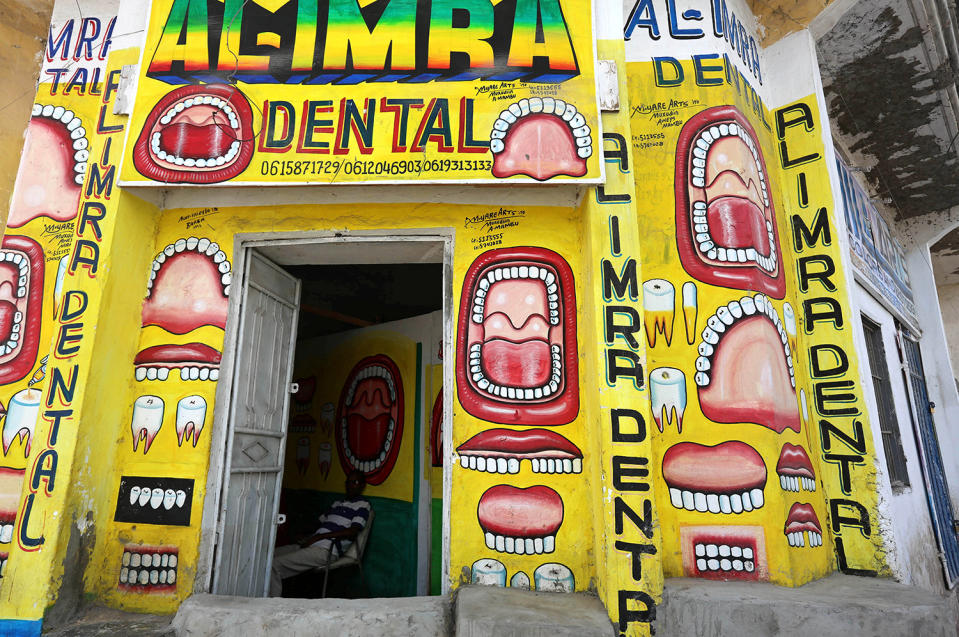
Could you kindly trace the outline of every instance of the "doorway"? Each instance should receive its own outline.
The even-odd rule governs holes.
[[[219,594],[261,596],[267,593],[273,549],[315,533],[320,515],[343,494],[345,476],[355,469],[365,473],[367,484],[363,497],[370,501],[375,516],[366,545],[362,579],[354,569],[331,575],[329,595],[393,597],[444,593],[448,579],[449,463],[441,450],[449,446],[451,368],[442,360],[442,351],[451,351],[451,236],[406,234],[321,237],[308,239],[255,237],[237,238],[238,270],[244,272],[239,298],[232,300],[221,378],[231,386],[218,388],[215,421],[224,433],[219,457],[212,451],[210,493],[219,493],[210,591]],[[317,597],[315,571],[284,580],[284,596]]]

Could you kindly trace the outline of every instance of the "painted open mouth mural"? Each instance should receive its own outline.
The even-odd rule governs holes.
[[[677,244],[682,266],[693,277],[708,284],[746,290],[757,290],[781,300],[785,294],[785,284],[775,211],[764,157],[755,131],[739,110],[731,106],[720,106],[703,110],[685,123],[677,142],[675,179]]]
[[[341,464],[346,474],[353,470],[359,470],[365,473],[368,484],[377,485],[385,481],[392,471],[397,459],[402,439],[404,419],[404,401],[403,384],[398,367],[388,356],[380,354],[362,359],[354,367],[348,376],[341,392],[337,414],[339,426],[335,430],[336,443]]]
[[[0,385],[12,383],[21,380],[31,373],[38,352],[42,315],[44,276],[44,254],[39,244],[28,237],[13,235],[5,235],[0,244]]]
[[[0,467],[0,543],[5,544],[12,542],[21,493],[21,489],[25,474],[25,469],[16,469],[8,467]]]
[[[490,136],[490,149],[494,157],[492,173],[497,179],[517,175],[526,175],[542,182],[559,175],[579,177],[587,173],[587,160],[592,154],[591,130],[582,114],[571,104],[559,99],[534,97],[521,99],[504,110],[494,123]]]
[[[139,593],[162,594],[173,594],[176,590],[178,555],[178,548],[174,546],[154,546],[126,544],[122,555],[118,589],[124,591]]]
[[[50,104],[34,104],[12,199],[7,226],[11,228],[19,228],[35,218],[46,216],[57,222],[70,220],[77,215],[80,194],[89,159],[89,142],[81,119],[72,111],[64,107]]]
[[[254,151],[253,119],[252,110],[246,97],[233,85],[190,85],[175,89],[162,98],[148,116],[133,151],[134,166],[140,174],[157,182],[207,184],[233,179],[248,166]]]
[[[516,554],[533,554],[552,553],[555,549],[555,537],[563,521],[563,501],[557,492],[547,486],[538,485],[523,489],[507,485],[497,485],[487,490],[481,497],[478,506],[478,521],[484,533],[487,548],[497,551]]]
[[[728,514],[737,514],[761,508],[765,502],[764,491],[767,476],[766,467],[760,454],[748,444],[738,441],[729,441],[713,446],[708,446],[690,442],[681,442],[670,447],[664,455],[662,467],[664,479],[669,489],[671,503],[675,508],[693,511]]]
[[[748,580],[768,580],[765,540],[762,527],[756,526],[686,526],[680,528],[680,542],[685,576],[719,580],[733,579]]]
[[[698,349],[695,378],[703,414],[713,422],[732,423],[747,422],[765,426],[781,434],[787,428],[799,432],[801,423],[795,390],[795,374],[787,335],[775,307],[762,293],[720,306],[707,320]]]
[[[483,420],[504,424],[561,425],[575,420],[579,407],[576,332],[576,305],[573,275],[568,263],[556,253],[543,248],[520,247],[491,250],[477,258],[466,273],[460,305],[457,341],[457,389],[460,401],[466,411]]]
[[[786,442],[782,447],[781,454],[776,467],[776,471],[780,478],[781,487],[786,491],[799,492],[801,488],[806,491],[812,492],[816,490],[816,481],[815,472],[811,460],[803,447]]]
[[[167,381],[173,371],[178,371],[180,380],[207,380],[214,381],[218,379],[221,354],[218,350],[202,343],[190,343],[182,345],[159,345],[146,348],[137,353],[134,360],[136,381],[151,380]]]
[[[183,334],[205,325],[225,328],[228,299],[232,279],[231,264],[217,244],[206,238],[189,237],[180,239],[166,246],[153,260],[147,294],[142,313],[142,326],[155,325],[175,334]]]
[[[817,547],[823,545],[821,524],[811,504],[799,502],[792,504],[784,526],[784,534],[787,538],[789,545],[793,547]]]
[[[583,455],[579,448],[564,437],[552,431],[544,429],[535,429],[516,431],[499,428],[487,430],[475,435],[457,448],[462,467],[491,473],[518,474],[522,460],[529,459],[533,473],[581,473]]]

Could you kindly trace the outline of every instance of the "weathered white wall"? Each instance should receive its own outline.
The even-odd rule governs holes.
[[[959,284],[937,285],[938,300],[942,313],[944,330],[953,371],[959,368]]]
[[[887,546],[890,550],[889,561],[896,579],[906,584],[940,592],[944,590],[941,563],[937,554],[936,541],[932,528],[917,446],[910,414],[908,399],[895,337],[896,330],[893,316],[863,287],[857,283],[852,294],[855,314],[850,321],[855,330],[862,330],[861,315],[865,316],[881,327],[888,371],[910,486],[894,493],[891,487],[879,422],[876,397],[872,383],[870,363],[866,350],[860,352],[862,387],[867,404],[879,471],[880,523]]]

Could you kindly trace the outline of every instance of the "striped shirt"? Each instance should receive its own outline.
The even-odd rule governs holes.
[[[363,498],[336,500],[327,511],[320,516],[320,526],[314,534],[321,534],[348,529],[357,526],[362,530],[368,522],[371,509],[369,501]],[[326,548],[331,551],[331,555],[335,558],[341,553],[337,550],[337,543],[329,538],[324,538],[311,545]],[[347,538],[340,538],[338,543],[344,553],[352,544],[352,540]]]

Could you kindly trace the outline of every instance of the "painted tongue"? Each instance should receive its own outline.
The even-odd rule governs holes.
[[[232,142],[236,141],[234,136],[228,133],[230,127],[219,125],[198,125],[185,122],[177,122],[164,127],[160,132],[160,147],[166,152],[184,159],[205,159],[211,157],[223,157],[229,149]]]
[[[6,342],[11,334],[13,325],[14,315],[17,310],[15,305],[9,301],[5,300],[0,300],[0,341]]]
[[[348,415],[348,435],[347,440],[349,448],[356,458],[363,461],[375,460],[383,449],[387,434],[390,420],[390,413],[383,413],[371,419],[365,418],[356,413]]]
[[[494,339],[483,343],[481,357],[482,368],[486,376],[494,383],[505,386],[528,388],[542,387],[549,381],[551,368],[550,344],[542,340],[530,340],[519,343],[515,343],[499,339]]]
[[[707,214],[710,233],[713,239],[719,246],[729,248],[755,248],[761,255],[770,255],[769,241],[763,213],[755,203],[747,199],[731,196],[722,196],[709,202]]]

